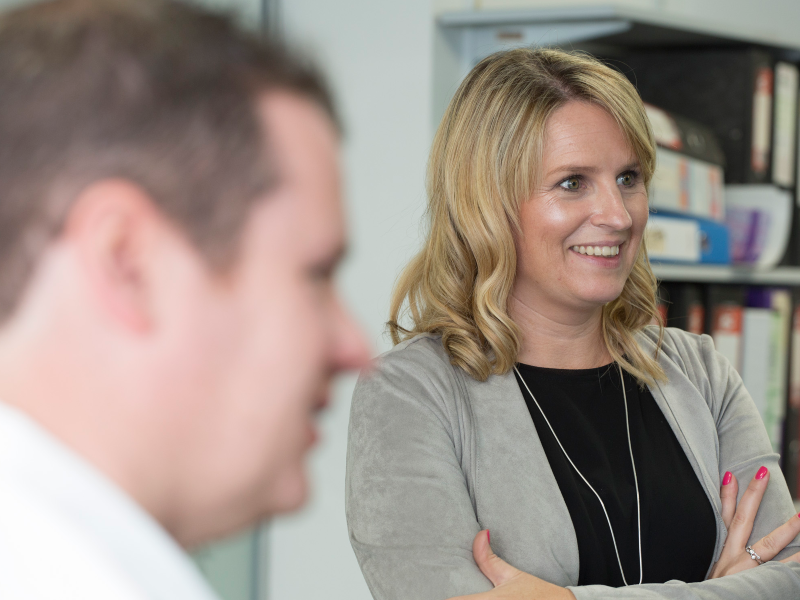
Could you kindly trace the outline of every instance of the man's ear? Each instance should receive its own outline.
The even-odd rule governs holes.
[[[151,329],[154,319],[151,294],[154,274],[156,247],[169,226],[149,195],[138,185],[123,179],[108,179],[94,182],[80,192],[73,204],[67,217],[63,234],[64,240],[77,250],[79,268],[83,270],[92,295],[108,317],[122,327],[139,334]]]

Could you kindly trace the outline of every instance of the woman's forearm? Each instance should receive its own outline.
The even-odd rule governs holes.
[[[750,600],[765,598],[772,600],[795,600],[800,597],[800,563],[790,563],[770,562],[760,567],[721,578],[694,583],[686,583],[675,581],[659,584],[647,584],[622,588],[610,588],[603,586],[585,586],[569,588],[578,600],[596,600],[600,599],[629,600]]]
[[[675,581],[658,584],[647,584],[616,588],[598,585],[559,587],[517,569],[496,556],[491,549],[487,532],[483,531],[478,533],[473,542],[473,552],[476,564],[495,587],[492,591],[454,598],[448,600],[692,600],[754,600],[764,598],[772,600],[795,600],[800,597],[800,562],[770,562],[758,567],[720,578],[694,583]]]

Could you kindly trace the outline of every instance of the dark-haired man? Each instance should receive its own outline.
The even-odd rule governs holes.
[[[167,0],[57,0],[12,12],[0,22],[0,458],[0,598],[169,599],[214,598],[180,549],[229,533],[261,517],[299,507],[307,495],[303,459],[314,440],[313,416],[327,401],[330,378],[338,371],[362,366],[367,352],[363,339],[339,301],[331,279],[345,244],[337,158],[338,135],[329,96],[315,72],[280,49],[247,38],[223,19]]]

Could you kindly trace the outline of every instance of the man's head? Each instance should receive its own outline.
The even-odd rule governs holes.
[[[58,0],[12,13],[0,25],[0,283],[0,400],[19,406],[114,479],[186,545],[214,537],[262,516],[297,507],[307,496],[302,460],[313,439],[312,414],[325,403],[332,374],[362,365],[366,352],[362,338],[337,299],[331,276],[344,248],[344,235],[337,156],[338,134],[330,97],[316,72],[280,48],[242,35],[225,19],[162,0]]]

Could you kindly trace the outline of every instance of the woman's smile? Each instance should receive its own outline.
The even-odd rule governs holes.
[[[615,257],[619,254],[620,248],[620,244],[614,245],[577,245],[570,248],[574,251],[580,254],[590,256]]]

